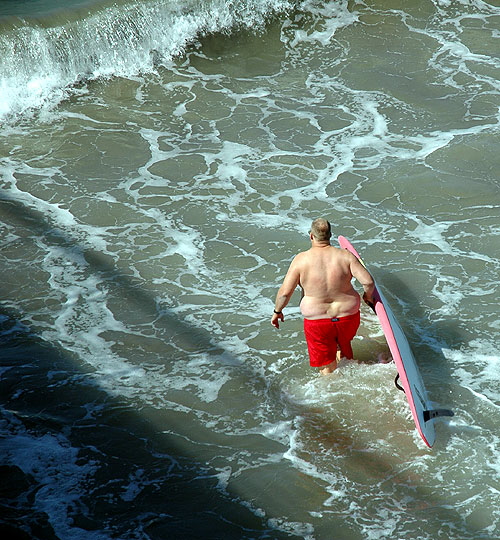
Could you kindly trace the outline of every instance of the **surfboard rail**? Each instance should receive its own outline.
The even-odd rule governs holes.
[[[372,307],[378,318],[395,364],[397,369],[402,388],[406,396],[417,431],[426,445],[432,448],[436,437],[433,419],[439,416],[453,416],[453,412],[446,409],[433,409],[412,351],[408,341],[389,304],[376,283],[373,297],[375,301]],[[352,244],[344,236],[339,236],[338,240],[341,247],[350,251],[367,268],[361,257]]]

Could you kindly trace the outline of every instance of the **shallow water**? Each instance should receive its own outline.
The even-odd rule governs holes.
[[[35,538],[138,538],[491,539],[499,537],[497,458],[499,407],[497,287],[499,240],[498,4],[477,1],[371,2],[242,3],[90,2],[53,11],[57,2],[10,2],[13,11],[1,13],[0,118],[2,265],[1,303],[2,415],[2,527]],[[293,255],[307,247],[310,221],[319,215],[331,218],[335,233],[349,237],[375,275],[407,333],[432,401],[457,413],[453,419],[438,419],[436,445],[428,450],[416,434],[404,395],[394,388],[395,366],[376,363],[386,346],[374,315],[363,307],[361,330],[353,345],[360,364],[346,364],[330,377],[321,379],[308,365],[296,293],[279,333],[269,325],[274,296]]]

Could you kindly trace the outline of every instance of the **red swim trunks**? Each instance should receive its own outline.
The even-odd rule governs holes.
[[[336,360],[337,350],[337,345],[340,349],[341,357],[352,359],[353,353],[351,345],[351,341],[354,337],[360,325],[360,311],[355,314],[343,317],[312,320],[304,319],[304,331],[308,347],[310,362],[311,367],[322,367]]]

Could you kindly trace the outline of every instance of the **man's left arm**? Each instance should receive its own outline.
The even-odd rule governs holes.
[[[363,299],[367,304],[374,304],[373,293],[375,289],[375,284],[373,279],[370,273],[366,269],[358,260],[357,258],[353,256],[353,260],[351,263],[351,271],[352,275],[356,278],[363,287],[364,290]]]

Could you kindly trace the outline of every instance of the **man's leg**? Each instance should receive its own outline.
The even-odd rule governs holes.
[[[345,340],[342,344],[341,350],[337,354],[342,358],[346,359],[351,360],[354,358],[353,350],[352,349],[351,342],[346,342]]]
[[[359,312],[353,316],[348,318],[345,322],[338,323],[338,331],[337,338],[340,350],[341,357],[352,360],[354,357],[351,342],[355,336],[360,325],[360,315]]]
[[[322,375],[327,375],[331,373],[337,369],[338,365],[338,363],[341,359],[341,353],[340,348],[338,345],[336,356],[336,360],[335,360],[329,364],[320,368],[319,369],[319,373]]]
[[[304,319],[304,330],[309,354],[309,358],[311,367],[317,367],[321,374],[327,374],[333,372],[337,367],[337,359],[339,358],[335,336],[332,332],[331,323],[330,319],[310,320]]]

